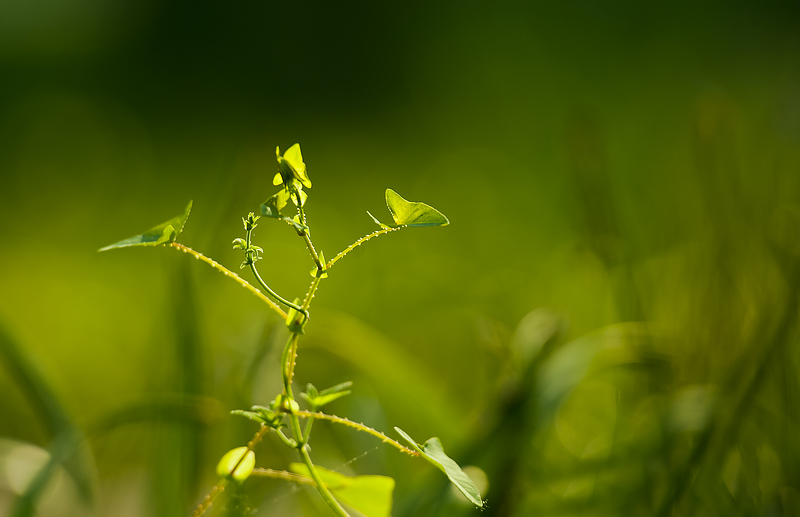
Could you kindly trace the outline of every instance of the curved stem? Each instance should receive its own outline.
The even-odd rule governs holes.
[[[171,242],[170,246],[193,256],[197,259],[206,263],[226,276],[231,278],[242,286],[250,291],[263,301],[273,310],[278,313],[284,321],[288,315],[270,299],[248,282],[212,259],[188,247],[176,242]]]
[[[276,429],[276,433],[280,440],[286,445],[291,448],[297,448],[298,445],[297,442],[290,438],[285,436],[282,431],[281,429]]]
[[[273,291],[263,280],[260,276],[258,272],[254,262],[251,262],[249,265],[252,272],[261,287],[271,296],[277,301],[283,304],[300,312],[305,312],[301,307],[283,298]]]
[[[329,269],[339,260],[352,250],[375,237],[398,230],[400,227],[393,228],[387,227],[388,228],[383,228],[365,236],[359,239],[337,255],[327,263],[327,268]]]
[[[336,500],[322,480],[313,463],[308,453],[306,446],[301,446],[299,450],[301,456],[313,479],[317,485],[317,490],[328,505],[339,517],[350,517],[349,515]]]
[[[380,439],[384,442],[395,447],[403,452],[413,456],[419,456],[419,453],[404,446],[395,440],[376,430],[366,425],[349,420],[345,418],[319,412],[314,412],[299,410],[294,413],[298,417],[326,420],[353,428],[372,435]]]

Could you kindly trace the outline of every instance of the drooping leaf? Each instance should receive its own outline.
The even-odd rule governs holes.
[[[99,250],[100,252],[112,249],[119,248],[143,246],[155,246],[174,242],[178,236],[182,231],[191,211],[192,205],[192,201],[190,201],[183,213],[161,224],[154,227],[142,234],[131,237],[102,248]]]
[[[221,477],[232,480],[240,484],[244,482],[250,475],[255,465],[255,456],[254,452],[246,447],[239,447],[231,450],[222,457],[217,466],[217,474]]]
[[[375,475],[368,475],[351,477],[314,465],[323,482],[338,500],[358,511],[366,517],[389,517],[391,513],[393,491],[395,484],[394,478]],[[303,476],[311,478],[310,472],[306,465],[299,463],[291,463],[289,467],[291,471]]]
[[[467,498],[471,502],[479,507],[483,507],[484,503],[478,489],[474,483],[460,467],[457,463],[445,454],[439,438],[435,437],[429,439],[421,447],[406,433],[396,426],[395,429],[409,444],[415,450],[424,458],[445,473],[450,480]]]
[[[283,218],[281,212],[288,203],[290,195],[287,189],[283,188],[277,193],[269,198],[261,204],[261,212],[263,216],[280,219]]]
[[[424,203],[407,201],[394,191],[388,188],[385,195],[387,206],[394,220],[394,225],[385,225],[379,221],[370,214],[373,219],[377,223],[383,227],[390,226],[398,227],[403,226],[419,227],[434,226],[445,226],[449,224],[448,218],[443,214],[434,208]]]

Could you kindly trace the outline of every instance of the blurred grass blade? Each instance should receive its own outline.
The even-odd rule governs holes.
[[[350,507],[358,511],[366,517],[390,517],[391,513],[395,481],[392,477],[373,475],[367,475],[351,477],[314,465],[324,483],[338,500]],[[288,468],[296,474],[311,478],[310,472],[306,465],[299,463],[291,463]]]
[[[20,505],[30,505],[31,512],[53,469],[50,464],[60,459],[58,453],[66,444],[78,439],[82,434],[69,417],[65,409],[33,362],[24,351],[8,334],[4,327],[0,324],[0,358],[6,365],[7,369],[39,416],[42,424],[49,436],[54,440],[50,448],[51,460],[38,474],[21,498]],[[73,479],[84,501],[92,502],[94,491],[89,460],[85,457],[79,457],[65,464],[65,468]],[[28,515],[23,512],[17,515]]]
[[[169,220],[150,229],[142,234],[134,236],[104,247],[99,250],[100,252],[118,248],[145,246],[154,246],[174,242],[183,229],[191,211],[192,205],[191,200],[186,207],[183,214],[176,216]]]

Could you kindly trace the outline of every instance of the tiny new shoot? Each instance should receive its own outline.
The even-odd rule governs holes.
[[[408,201],[391,189],[386,189],[385,198],[393,224],[384,224],[367,212],[379,229],[359,239],[326,262],[324,254],[313,245],[309,223],[304,209],[309,197],[307,191],[312,186],[299,145],[294,143],[283,155],[276,149],[278,169],[272,182],[280,189],[261,204],[260,215],[250,213],[242,219],[245,235],[233,240],[233,247],[244,253],[240,269],[249,269],[254,285],[212,259],[177,242],[193,206],[190,201],[183,213],[143,233],[104,247],[100,251],[120,248],[167,246],[192,255],[235,281],[256,296],[285,321],[289,336],[283,350],[280,366],[283,389],[268,404],[230,412],[256,422],[259,428],[248,444],[231,450],[222,457],[216,469],[220,480],[207,494],[191,515],[197,517],[202,516],[228,483],[243,484],[252,478],[267,477],[313,486],[334,514],[343,517],[350,516],[344,505],[368,517],[388,517],[391,511],[394,480],[384,476],[345,476],[314,464],[311,458],[309,445],[315,420],[324,420],[369,434],[401,452],[424,459],[442,471],[459,490],[477,507],[482,507],[484,502],[474,483],[455,462],[445,454],[438,438],[431,438],[421,446],[398,428],[394,428],[406,442],[407,446],[366,425],[320,411],[324,406],[350,393],[352,383],[345,382],[320,391],[310,382],[298,396],[294,396],[293,383],[299,342],[310,319],[311,302],[322,281],[327,279],[333,266],[355,248],[375,237],[409,227],[447,226],[450,222],[445,215],[425,203]],[[254,243],[254,232],[261,217],[285,223],[301,238],[310,255],[312,283],[304,296],[290,299],[280,295],[271,288],[257,269],[264,249]],[[264,436],[271,431],[287,447],[295,450],[301,462],[290,464],[290,472],[257,467],[255,449]],[[307,409],[301,409],[298,400],[302,400]]]

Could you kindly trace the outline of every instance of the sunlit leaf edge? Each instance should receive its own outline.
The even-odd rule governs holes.
[[[485,503],[482,499],[479,491],[474,483],[454,460],[445,454],[440,440],[436,437],[430,438],[420,447],[409,435],[399,428],[395,427],[396,432],[402,436],[411,446],[415,450],[424,458],[446,474],[450,480],[464,495],[471,502],[479,507],[483,507]]]
[[[315,465],[316,469],[322,480],[335,497],[343,503],[358,511],[366,517],[390,517],[395,483],[394,479],[388,476],[370,475],[349,476]],[[310,472],[305,464],[299,463],[290,463],[289,470],[304,477],[312,478]]]
[[[192,209],[193,201],[189,201],[182,215],[176,216],[167,221],[156,226],[143,233],[117,242],[97,250],[101,252],[113,249],[131,247],[156,246],[169,243],[174,242],[183,230]]]

